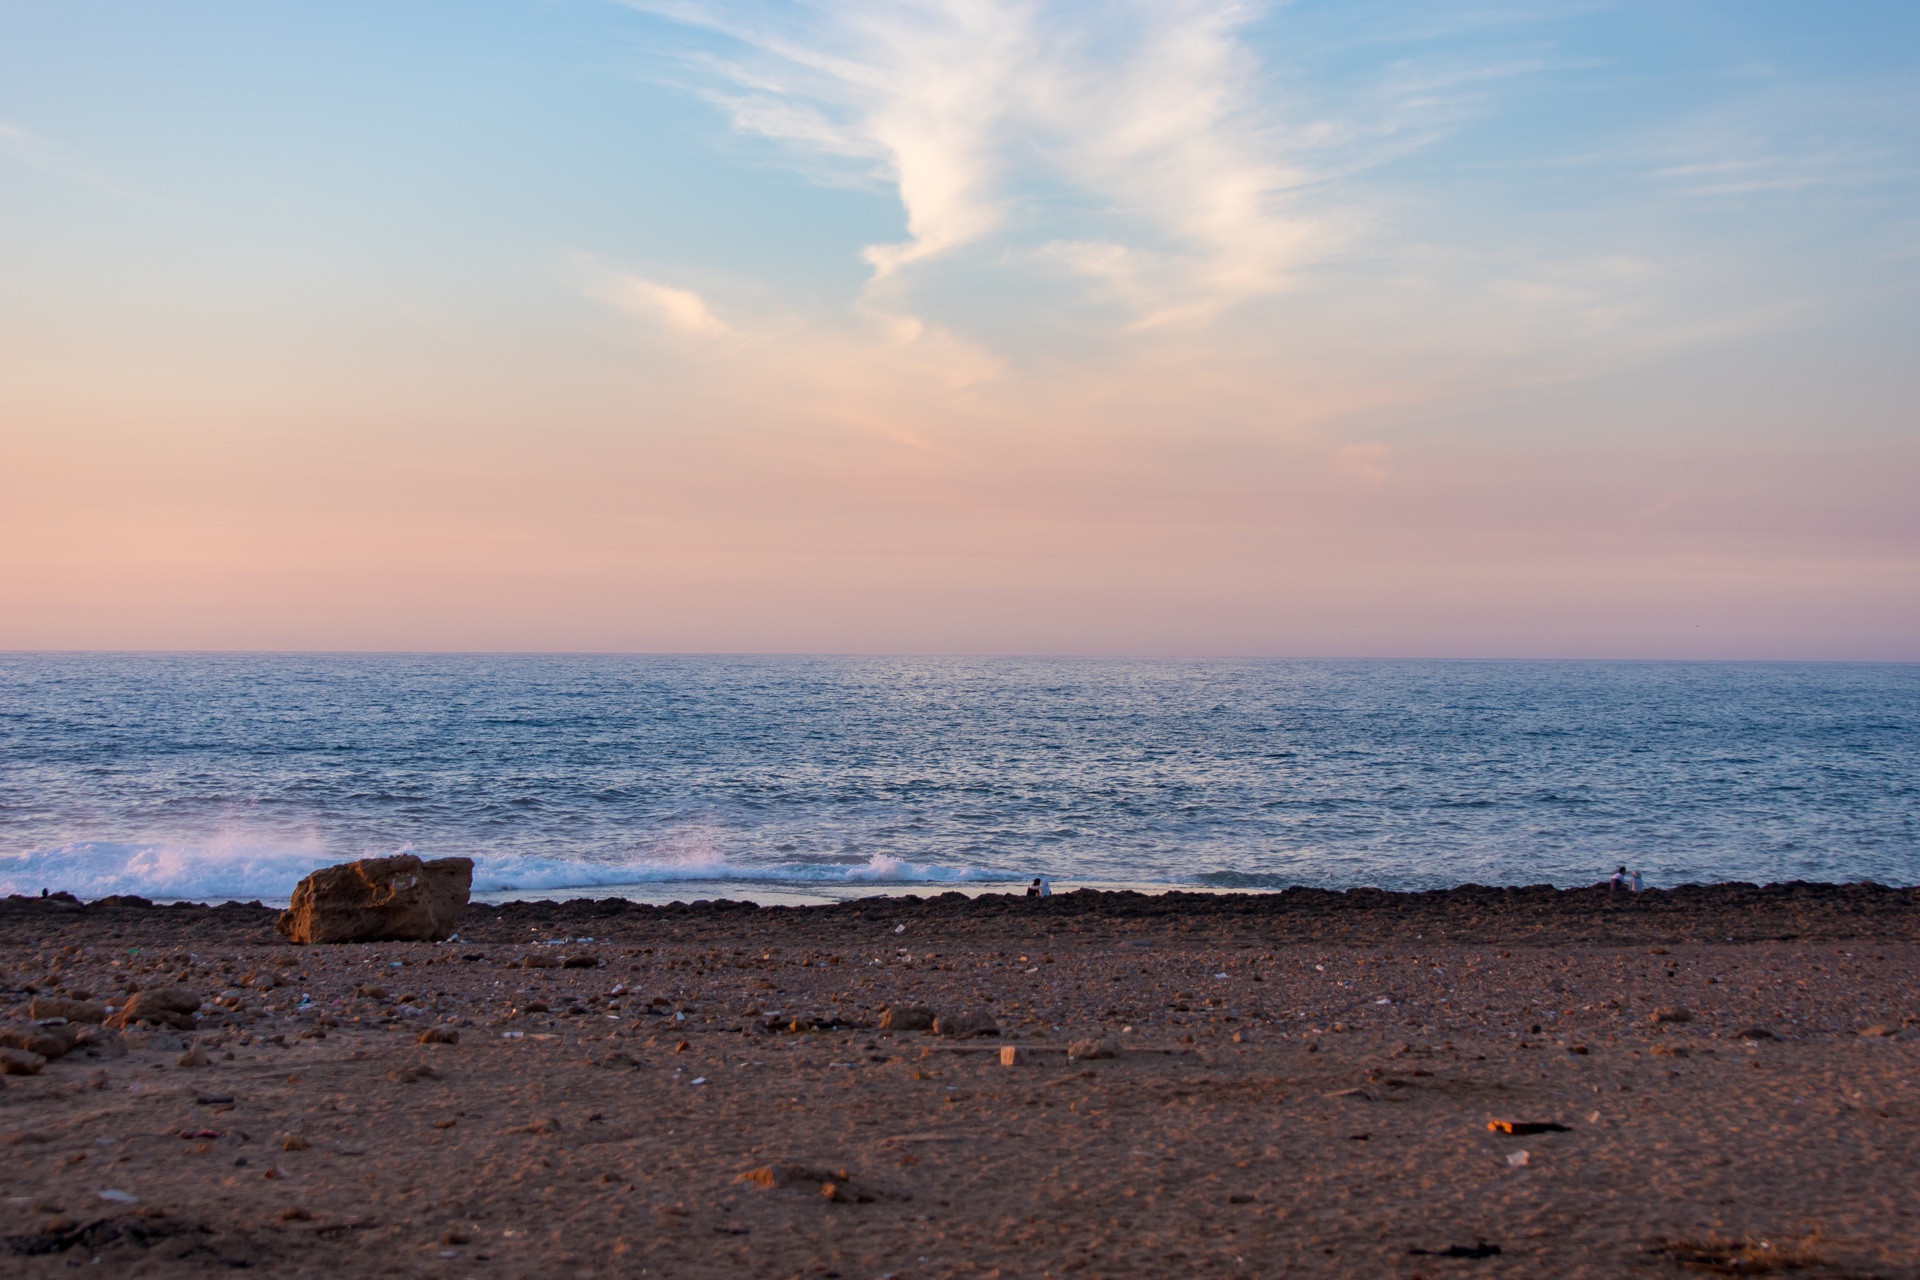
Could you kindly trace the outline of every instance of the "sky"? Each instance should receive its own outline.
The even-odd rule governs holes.
[[[663,0],[0,1],[0,648],[713,651],[1920,660],[1920,5],[1729,0],[1303,0],[1293,3],[906,0],[773,4]]]

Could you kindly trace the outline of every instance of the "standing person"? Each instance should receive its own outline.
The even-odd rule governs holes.
[[[1610,889],[1617,891],[1627,887],[1627,869],[1623,864],[1613,874],[1609,881]]]

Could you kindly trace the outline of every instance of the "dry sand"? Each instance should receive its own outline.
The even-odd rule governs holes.
[[[124,1057],[67,1056],[0,1088],[0,1251],[11,1275],[173,1275],[251,1265],[277,1275],[534,1276],[1649,1276],[1699,1274],[1920,1276],[1920,1032],[1913,980],[1920,901],[1907,889],[1733,886],[1640,895],[1472,890],[1444,894],[890,899],[792,910],[587,903],[473,907],[454,942],[294,948],[274,938],[266,909],[0,903],[0,985],[18,1026],[35,991],[122,1002],[130,984],[189,986],[210,1000],[194,1033],[129,1033]],[[912,1005],[991,1017],[1001,1034],[966,1040],[879,1029],[882,1009]],[[1567,1128],[1517,1137],[1488,1130],[1489,1121],[1551,1122]],[[1100,1039],[1118,1056],[1070,1060],[1069,1044]],[[595,968],[525,967],[526,956],[587,958]],[[457,1032],[458,1044],[417,1044],[427,1027]]]

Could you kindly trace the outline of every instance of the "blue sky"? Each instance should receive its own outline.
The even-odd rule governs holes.
[[[757,4],[636,3],[0,4],[0,499],[0,643],[21,645],[1471,653],[1919,657],[1920,525],[1913,513],[1920,10],[1900,4]]]

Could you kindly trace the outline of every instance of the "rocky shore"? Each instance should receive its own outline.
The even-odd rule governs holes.
[[[97,1258],[117,1275],[170,1275],[249,1266],[289,1275],[572,1276],[1606,1276],[1688,1274],[1919,1275],[1920,1067],[1920,894],[1901,888],[1799,885],[1693,887],[1646,893],[1464,888],[1444,892],[890,897],[812,908],[590,901],[469,906],[448,942],[290,946],[267,908],[16,897],[0,902],[0,994],[8,1068],[0,1094],[0,1251],[17,1275],[59,1274]]]

